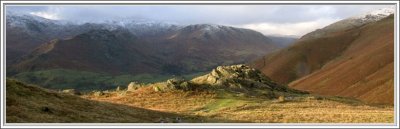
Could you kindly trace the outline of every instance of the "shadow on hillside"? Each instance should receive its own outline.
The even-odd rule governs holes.
[[[181,114],[166,112],[159,111],[142,108],[125,105],[121,104],[117,104],[108,102],[98,102],[100,103],[112,106],[115,106],[128,109],[137,112],[141,112],[140,114],[144,120],[148,122],[137,122],[133,121],[121,122],[115,122],[118,123],[161,123],[159,124],[166,123],[250,123],[250,121],[227,120],[225,119],[210,118],[208,117],[191,115],[185,114]],[[95,101],[93,100],[88,100],[91,101]]]

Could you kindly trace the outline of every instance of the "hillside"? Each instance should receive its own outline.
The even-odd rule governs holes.
[[[57,123],[75,122],[80,123],[104,122],[111,123],[117,122],[126,123],[152,123],[157,122],[172,123],[266,123],[282,122],[287,123],[324,123],[328,122],[353,123],[390,123],[394,121],[393,106],[370,106],[356,100],[338,97],[326,97],[311,95],[273,82],[259,71],[244,65],[235,65],[233,66],[221,66],[202,76],[197,77],[191,80],[187,80],[176,78],[163,82],[149,84],[145,85],[132,82],[126,87],[120,87],[114,90],[88,92],[78,96],[80,93],[68,91],[56,92],[34,86],[24,84],[15,80],[7,79],[6,114],[8,123],[42,122]]]
[[[158,60],[150,55],[152,51],[147,51],[146,44],[128,31],[124,29],[117,29],[112,31],[100,29],[101,30],[93,30],[76,36],[70,39],[62,40],[54,40],[42,45],[33,51],[32,53],[17,60],[18,63],[9,66],[9,71],[15,73],[62,68],[65,69],[77,70],[101,73],[118,74],[123,72],[128,73],[134,72],[139,73],[147,72],[148,73],[154,73],[157,68]]]
[[[315,93],[327,95],[335,95],[358,98],[367,102],[376,103],[384,103],[393,104],[394,102],[394,31],[393,33],[394,23],[393,16],[378,22],[369,24],[361,28],[359,38],[353,41],[351,45],[342,53],[340,57],[325,64],[323,68],[309,75],[288,84],[293,88],[310,91]]]
[[[348,29],[340,30],[336,30],[328,33],[324,36],[311,38],[306,36],[308,38],[302,38],[293,45],[289,47],[264,57],[251,64],[259,69],[268,76],[280,83],[287,84],[294,88],[308,91],[319,94],[328,95],[337,95],[341,96],[352,97],[373,103],[382,103],[393,104],[393,48],[393,15],[376,22],[372,22]]]
[[[125,105],[166,112],[189,115],[190,116],[200,116],[206,118],[202,122],[212,123],[221,122],[229,123],[229,121],[252,123],[273,123],[277,122],[290,123],[324,123],[329,122],[352,123],[373,123],[377,122],[382,123],[393,122],[393,108],[390,106],[370,106],[353,99],[338,97],[326,97],[311,95],[301,91],[295,90],[273,82],[259,71],[245,65],[235,65],[231,66],[220,66],[214,69],[209,73],[195,78],[191,80],[187,80],[176,78],[163,82],[144,85],[135,83],[131,83],[126,87],[121,87],[115,90],[102,91],[103,95],[89,94],[82,96],[88,99]]]
[[[165,41],[161,43],[158,47],[163,48],[161,51],[167,60],[165,62],[169,63],[171,67],[167,69],[174,70],[172,69],[178,68],[178,73],[194,71],[198,70],[203,71],[208,71],[220,65],[229,65],[243,63],[251,61],[261,56],[278,48],[271,40],[260,33],[252,30],[232,27],[219,25],[199,24],[187,26],[168,36]]]

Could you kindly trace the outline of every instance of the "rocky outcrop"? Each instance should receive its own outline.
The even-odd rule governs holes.
[[[246,65],[240,64],[241,65],[224,66],[220,66],[214,69],[208,74],[198,77],[188,81],[182,78],[173,78],[168,80],[164,82],[157,83],[153,85],[153,89],[157,92],[162,92],[174,90],[182,90],[186,91],[190,90],[207,89],[220,89],[231,90],[236,92],[255,93],[262,93],[268,96],[276,97],[275,96],[274,92],[291,93],[306,93],[304,92],[291,89],[286,86],[277,84],[257,70]]]
[[[208,85],[212,87],[217,87],[235,89],[239,90],[260,89],[268,89],[272,91],[293,92],[300,92],[278,84],[274,82],[269,78],[261,73],[260,71],[250,67],[246,65],[240,64],[241,65],[224,66],[220,66],[212,70],[211,73],[192,79],[190,82],[197,85]]]
[[[154,90],[157,92],[163,91],[176,90],[185,90],[183,91],[194,90],[194,89],[199,86],[196,86],[192,83],[191,82],[186,80],[182,78],[173,78],[171,79],[170,79],[165,82],[160,83],[158,83],[162,85],[160,85],[154,86]]]

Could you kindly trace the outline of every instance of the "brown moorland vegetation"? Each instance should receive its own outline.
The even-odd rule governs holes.
[[[360,37],[353,41],[351,45],[340,56],[326,64],[323,68],[309,75],[299,79],[289,84],[292,87],[298,89],[305,90],[324,95],[336,95],[355,98],[372,103],[379,103],[394,104],[394,38],[394,30],[393,32],[394,25],[393,14],[392,16],[381,21],[367,25],[358,29]]]
[[[335,97],[327,97],[306,95],[293,97],[285,97],[284,102],[277,99],[269,99],[258,96],[245,95],[238,93],[223,90],[211,91],[198,91],[194,92],[180,91],[156,92],[152,86],[147,86],[134,91],[112,91],[101,96],[87,95],[83,98],[99,101],[127,105],[134,107],[138,107],[170,113],[182,114],[185,116],[200,116],[206,118],[199,122],[216,123],[234,121],[239,122],[254,123],[392,123],[394,119],[394,111],[392,106],[372,106],[366,105],[359,101],[345,98]]]
[[[6,100],[6,122],[9,123],[157,123],[166,118],[184,118],[186,122],[201,122],[204,118],[197,116],[186,116],[173,113],[169,113],[124,105],[112,102],[102,102],[90,100],[74,95],[60,93],[37,87],[38,86],[27,85],[14,80],[7,79]],[[218,120],[212,119],[212,121],[221,121],[223,120]],[[228,122],[237,122],[235,121],[225,121]]]
[[[96,122],[151,123],[155,122],[204,123],[272,123],[278,122],[289,123],[392,123],[394,119],[394,113],[393,106],[383,105],[378,106],[368,105],[354,99],[338,97],[326,97],[313,95],[283,86],[273,82],[255,69],[242,65],[222,66],[215,69],[209,74],[203,75],[188,81],[176,79],[171,79],[165,82],[146,84],[130,83],[127,88],[119,87],[115,90],[87,92],[80,96],[70,95],[77,94],[73,89],[65,92],[57,92],[23,84],[14,80],[7,79],[6,114],[8,123],[45,122],[69,122]]]
[[[299,91],[291,89],[273,82],[263,75],[258,71],[243,65],[237,65],[235,66],[222,66],[215,69],[210,73],[193,79],[189,81],[181,81],[174,79],[163,82],[139,86],[134,91],[131,86],[130,90],[119,89],[114,91],[108,91],[99,96],[94,93],[84,95],[83,97],[88,99],[120,104],[166,112],[186,115],[191,116],[200,116],[206,118],[203,122],[218,122],[235,121],[248,122],[271,123],[277,122],[292,123],[302,123],[304,122],[313,123],[388,123],[393,122],[393,106],[375,106],[367,105],[357,100],[353,99],[338,97],[327,97],[312,95]],[[209,119],[216,119],[225,121],[214,121]]]
[[[373,103],[378,103],[393,104],[394,92],[394,69],[393,62],[394,58],[393,33],[393,15],[388,17],[377,22],[370,23],[360,27],[336,32],[319,38],[301,39],[293,45],[287,48],[266,56],[252,63],[253,66],[259,69],[265,74],[280,83],[287,84],[296,89],[303,90],[318,94],[327,95],[333,95],[357,98],[366,102]]]

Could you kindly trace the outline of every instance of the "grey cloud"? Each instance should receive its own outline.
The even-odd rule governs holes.
[[[177,22],[190,24],[199,23],[208,23],[243,24],[268,22],[279,23],[289,23],[309,21],[321,18],[343,18],[358,14],[369,10],[387,7],[384,5],[165,5],[145,6],[141,5],[123,6],[61,6],[57,5],[53,6],[49,5],[50,6],[8,6],[6,10],[24,12],[36,12],[41,11],[51,13],[57,13],[62,18],[66,20],[79,21],[102,20],[123,17],[146,18],[156,20],[160,20]]]

